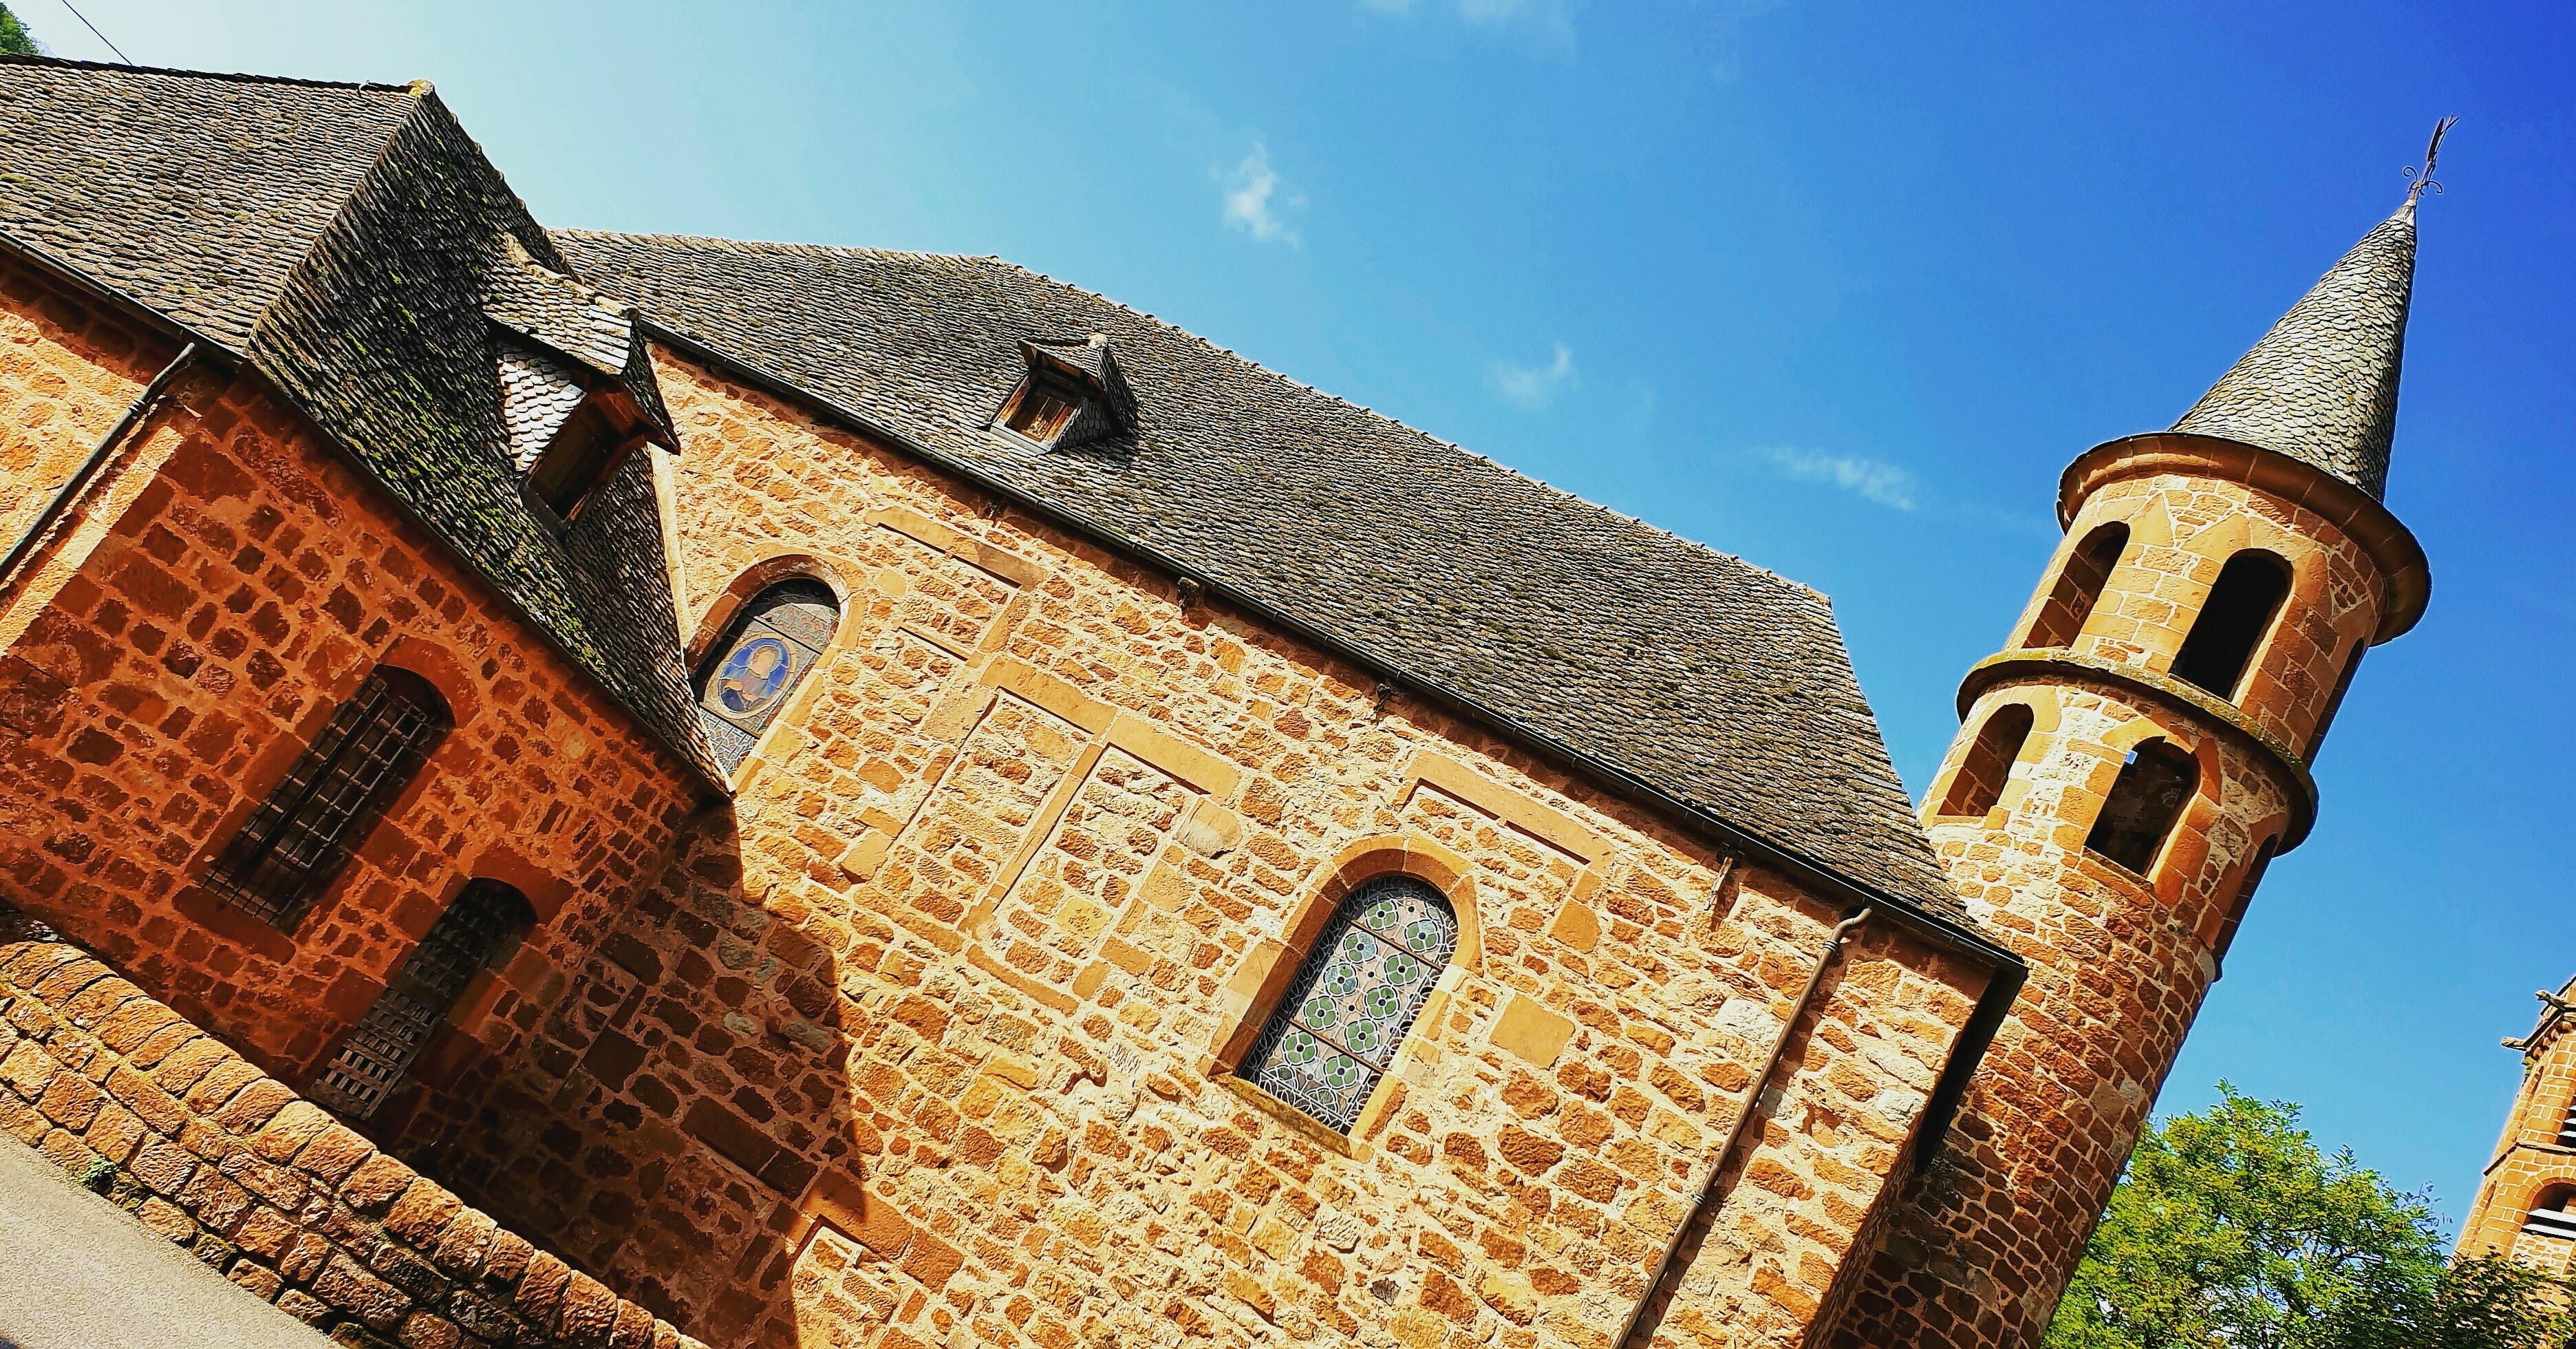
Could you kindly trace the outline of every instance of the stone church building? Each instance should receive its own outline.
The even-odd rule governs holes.
[[[543,228],[432,91],[6,59],[0,76],[0,902],[0,1124],[250,1291],[355,1345],[2029,1346],[2036,1342],[2266,866],[2312,826],[2312,759],[2364,651],[2414,624],[2430,590],[2424,555],[2382,503],[2416,244],[2413,202],[2374,228],[2174,426],[2078,453],[2058,484],[2065,543],[1958,694],[1963,729],[1919,808],[1895,775],[1825,596],[1288,379],[1142,313],[996,259]]]
[[[2576,1274],[2576,1038],[2569,1018],[2576,1013],[2576,977],[2554,992],[2537,993],[2543,1009],[2531,1032],[2502,1042],[2523,1056],[2524,1079],[2457,1245],[2459,1253],[2501,1253],[2536,1269],[2563,1276]]]

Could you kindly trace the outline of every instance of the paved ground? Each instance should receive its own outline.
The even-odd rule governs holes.
[[[105,1199],[83,1189],[45,1157],[10,1138],[0,1137],[0,1349],[167,1349],[171,1346],[219,1346],[223,1349],[327,1349],[330,1343],[308,1327],[233,1284]]]

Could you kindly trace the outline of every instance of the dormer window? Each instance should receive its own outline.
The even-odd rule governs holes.
[[[562,524],[575,521],[590,498],[616,474],[630,452],[647,441],[675,444],[632,310],[534,258],[516,237],[504,232],[483,283],[482,306],[492,326],[501,420],[510,459],[523,478],[526,500]]]
[[[514,465],[523,473],[530,493],[560,520],[574,520],[585,500],[609,478],[638,439],[640,419],[631,410],[632,400],[616,387],[591,387],[581,368],[548,351],[503,336],[498,361],[503,420]]]
[[[1077,341],[1024,341],[1019,344],[1027,371],[992,424],[1049,449],[1067,449],[1136,430],[1135,403],[1105,336],[1096,333]]]
[[[595,399],[585,399],[557,432],[552,443],[541,452],[527,473],[530,489],[559,517],[571,521],[582,503],[618,463],[622,440]]]
[[[1082,400],[1079,394],[1033,375],[1023,381],[1001,417],[1003,425],[1026,438],[1044,444],[1053,442],[1080,407]]]

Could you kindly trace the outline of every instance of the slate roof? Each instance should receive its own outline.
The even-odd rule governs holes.
[[[334,85],[12,58],[0,63],[0,231],[205,334],[253,364],[671,746],[710,772],[714,766],[689,698],[646,458],[634,455],[567,531],[550,526],[520,492],[497,362],[518,334],[623,383],[656,420],[663,414],[621,296],[689,339],[1022,493],[1116,544],[1168,559],[1405,679],[1478,709],[1501,728],[1624,777],[1825,869],[1970,929],[1896,778],[1824,597],[1753,566],[1593,505],[1250,363],[1149,317],[995,259],[542,231],[427,86]],[[1103,333],[1136,410],[1132,428],[1045,452],[984,427],[1028,366],[1021,342],[1080,342]]]
[[[510,450],[496,365],[502,337],[483,307],[497,268],[518,267],[514,253],[558,274],[573,270],[428,86],[339,85],[6,57],[0,60],[0,237],[34,248],[202,334],[249,362],[684,759],[713,774],[713,760],[691,706],[646,459],[634,455],[571,528],[556,528],[526,500]],[[503,292],[525,295],[528,279],[504,276]],[[639,343],[622,364],[630,376],[644,360]]]
[[[654,236],[559,232],[556,238],[584,278],[636,301],[645,316],[763,376],[854,412],[1100,531],[1148,550],[1304,623],[1403,677],[1450,692],[1509,727],[1642,781],[1663,795],[1968,927],[1891,765],[1824,596],[1736,559],[1594,505],[1254,364],[1150,317],[998,259]],[[1136,428],[1071,449],[1040,450],[985,428],[1026,369],[1021,341],[1076,341],[1105,333],[1136,404]]]
[[[2299,459],[2379,498],[2383,495],[2390,457],[2417,242],[2413,201],[2370,231],[2170,429],[2232,439]]]

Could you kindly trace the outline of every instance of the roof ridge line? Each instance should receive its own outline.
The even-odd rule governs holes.
[[[829,256],[861,255],[994,263],[1053,286],[1075,291],[1259,372],[1295,386],[1319,398],[1498,469],[1558,497],[1634,525],[1688,549],[1735,564],[1821,602],[1830,613],[1830,597],[1811,586],[1749,560],[1590,499],[1454,441],[1344,397],[1221,345],[1201,334],[1078,283],[1054,277],[997,254],[977,254],[738,239],[708,235],[567,229],[552,229],[551,233],[595,239],[622,239],[691,244],[711,244],[784,253]]]
[[[995,256],[920,250],[889,249],[866,246],[829,245],[777,240],[750,240],[721,236],[667,232],[596,230],[548,226],[547,233],[599,240],[639,240],[672,243],[715,244],[740,248],[829,255],[863,254],[867,255],[975,261],[980,260],[1003,261]]]
[[[227,72],[37,55],[0,53],[0,65],[24,65],[208,79],[236,83],[359,90],[418,96],[425,80],[398,84],[367,81],[345,81],[243,72]]]
[[[1059,279],[998,255],[979,255],[1053,285],[1063,286],[1136,316],[1260,372],[1295,385],[1319,397],[1492,466],[1558,496],[1615,517],[1709,555],[1730,560],[1830,604],[1830,597],[1810,586],[1741,557],[1588,498],[1452,440],[1342,396],[1214,342],[1203,335],[1074,282]]]

